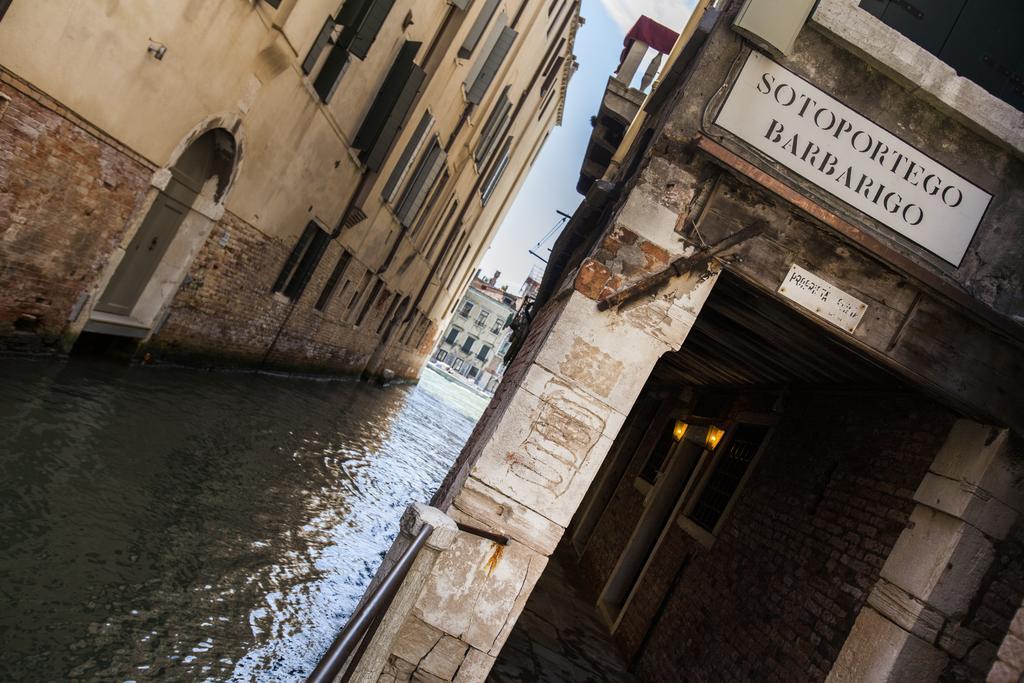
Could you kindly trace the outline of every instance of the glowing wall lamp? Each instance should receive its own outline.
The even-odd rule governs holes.
[[[677,442],[685,439],[689,442],[700,445],[709,450],[714,450],[721,441],[725,434],[725,430],[713,425],[690,425],[684,421],[676,420],[673,430],[673,437]]]

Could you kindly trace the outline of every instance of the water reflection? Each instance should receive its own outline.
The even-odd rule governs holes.
[[[427,499],[467,438],[476,416],[445,398],[462,389],[427,374],[425,386],[381,389],[360,383],[325,382],[243,374],[212,374],[173,369],[130,369],[87,362],[64,365],[0,361],[0,597],[0,680],[146,680],[158,677],[194,680],[301,680],[344,622],[389,545],[406,502]]]

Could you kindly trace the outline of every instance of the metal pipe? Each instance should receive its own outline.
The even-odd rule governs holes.
[[[413,562],[434,529],[430,524],[424,524],[410,545],[401,556],[398,561],[368,598],[354,613],[307,680],[310,683],[332,683],[364,637],[372,638],[373,634],[368,632],[376,617],[386,611],[412,566]]]
[[[461,523],[457,523],[457,527],[460,531],[486,539],[503,546],[507,546],[511,540],[507,535],[498,534],[484,529]]]

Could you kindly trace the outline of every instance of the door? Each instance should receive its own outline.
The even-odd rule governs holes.
[[[175,236],[196,196],[195,192],[173,178],[164,192],[160,192],[136,234],[127,247],[125,255],[96,305],[96,311],[129,316],[149,282]]]

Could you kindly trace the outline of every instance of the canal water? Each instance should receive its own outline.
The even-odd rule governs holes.
[[[325,381],[255,374],[213,373],[171,368],[129,368],[82,360],[67,364],[0,360],[0,681],[302,680],[343,625],[397,532],[397,522],[408,501],[427,501],[459,452],[483,407],[484,400],[427,370],[419,386],[378,387],[351,381]]]

